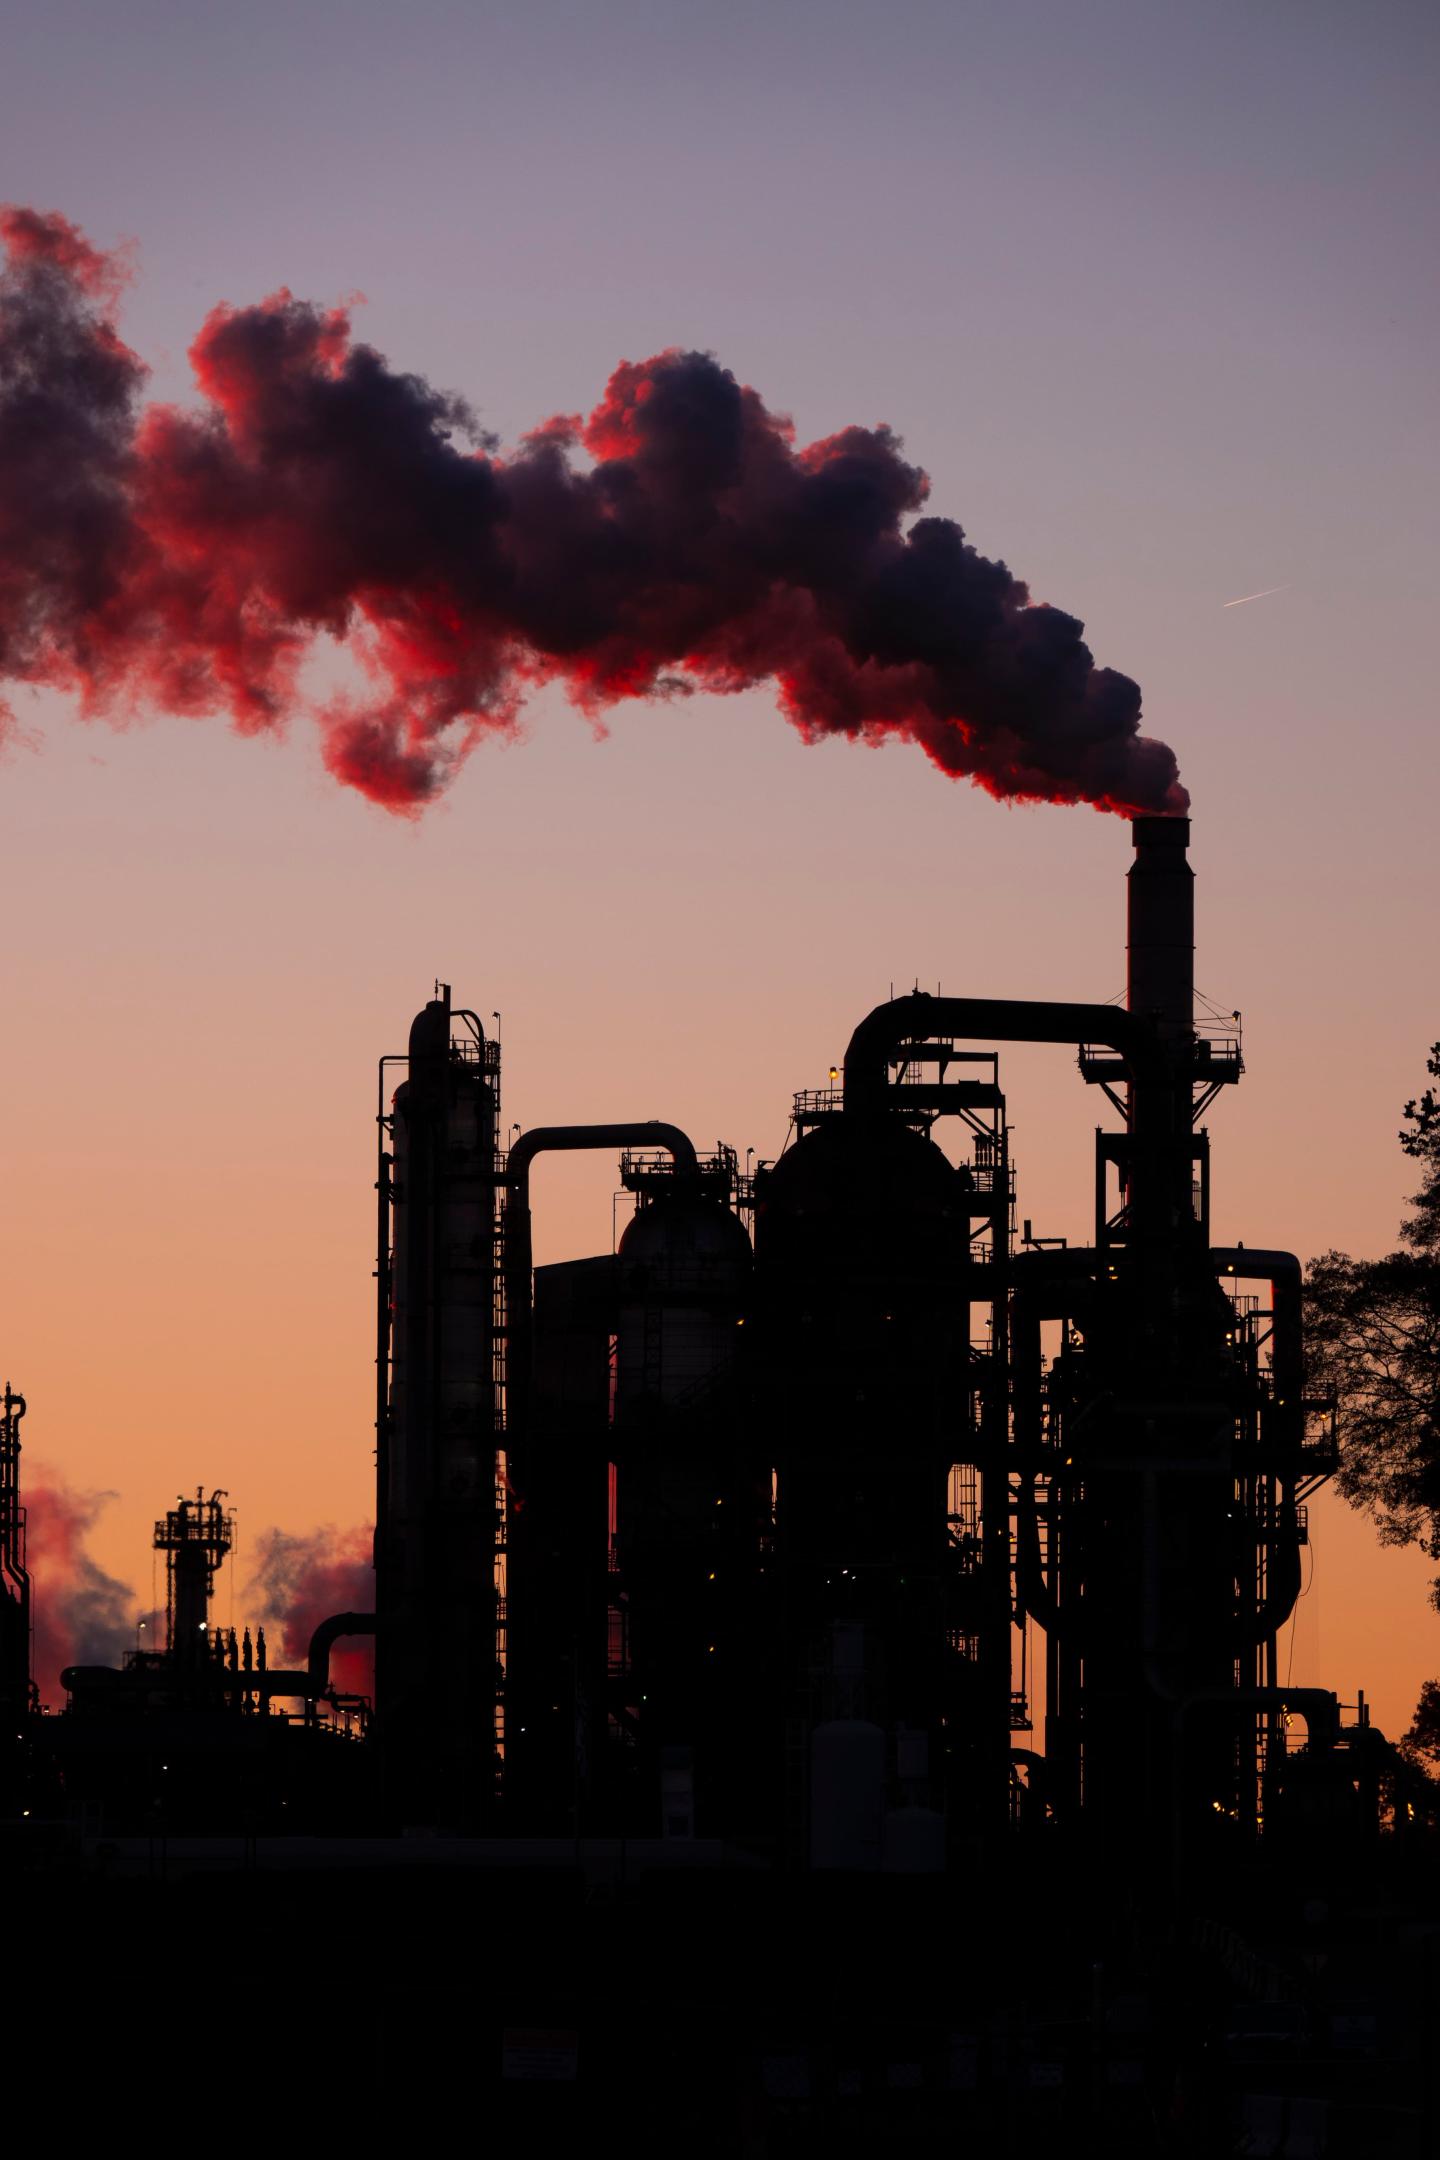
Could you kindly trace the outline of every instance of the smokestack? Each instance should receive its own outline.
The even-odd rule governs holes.
[[[1128,874],[1128,973],[1127,1002],[1130,1012],[1159,1021],[1163,1031],[1190,1031],[1193,1025],[1194,879],[1187,857],[1191,821],[1185,816],[1139,816],[1131,822],[1136,856]]]

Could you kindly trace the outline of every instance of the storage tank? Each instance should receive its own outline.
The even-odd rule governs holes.
[[[943,1541],[945,1480],[963,1421],[968,1330],[966,1295],[969,1223],[958,1172],[935,1143],[892,1116],[835,1115],[804,1136],[757,1180],[757,1309],[765,1393],[771,1405],[783,1540],[793,1557],[844,1568]]]
[[[721,1201],[682,1181],[639,1210],[620,1239],[613,1440],[618,1571],[624,1593],[639,1824],[650,1825],[657,1798],[666,1791],[664,1765],[683,1754],[690,1767],[696,1835],[750,1821],[752,1810],[740,1774],[747,1757],[740,1739],[754,1713],[762,1613],[755,1590],[769,1486],[755,1475],[741,1357],[752,1275],[752,1247],[742,1223]],[[666,1826],[678,1812],[667,1797],[659,1817]]]
[[[652,1201],[632,1218],[619,1243],[619,1315],[616,1351],[616,1422],[622,1423],[649,1410],[669,1411],[695,1400],[735,1366],[738,1328],[744,1319],[752,1267],[751,1241],[739,1219],[723,1205],[698,1193],[677,1192]]]
[[[963,1176],[932,1141],[891,1112],[830,1114],[757,1180],[756,1283],[757,1406],[775,1477],[775,1543],[784,1588],[780,1637],[775,1652],[785,1731],[856,1719],[889,1731],[902,1724],[927,1734],[936,1766],[943,1764],[947,1696],[948,1474],[970,1447],[968,1354],[969,1222]],[[851,1635],[864,1644],[863,1670],[850,1672],[835,1647]],[[827,1840],[818,1784],[815,1833]]]

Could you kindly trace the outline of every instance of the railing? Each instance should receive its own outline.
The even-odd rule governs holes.
[[[843,1091],[837,1087],[825,1089],[796,1091],[793,1100],[793,1112],[796,1123],[808,1122],[842,1111],[844,1102]]]

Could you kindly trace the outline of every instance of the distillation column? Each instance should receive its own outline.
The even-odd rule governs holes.
[[[20,1495],[20,1423],[26,1413],[26,1401],[6,1383],[0,1402],[0,1522],[0,1708],[11,1722],[4,1729],[10,1734],[28,1715],[31,1705],[30,1664],[31,1586],[25,1555],[25,1514]]]
[[[416,1018],[409,1035],[408,1076],[381,1117],[377,1570],[377,1728],[384,1754],[387,1807],[404,1823],[471,1830],[490,1818],[497,1775],[496,1402],[496,1184],[499,1060],[473,1015],[452,1013],[446,987]]]

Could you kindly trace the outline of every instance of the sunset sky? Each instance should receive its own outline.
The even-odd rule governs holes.
[[[364,293],[355,328],[393,363],[464,395],[506,445],[553,412],[589,411],[615,365],[676,345],[711,351],[809,439],[887,421],[931,479],[930,507],[1085,625],[1096,658],[1142,683],[1147,729],[1174,744],[1194,800],[1200,988],[1245,1017],[1246,1081],[1214,1110],[1216,1235],[1225,1242],[1376,1253],[1392,1242],[1413,1175],[1394,1138],[1440,1024],[1435,956],[1436,66],[1440,30],[1421,1],[1153,4],[653,0],[190,6],[50,3],[7,18],[0,198],[64,212],[103,247],[136,246],[120,327],[165,400],[193,395],[185,352],[210,307],[290,289],[327,305]],[[791,1090],[822,1082],[856,1021],[893,987],[1106,1000],[1123,989],[1126,825],[1089,808],[1007,807],[941,775],[916,747],[803,743],[764,691],[615,709],[603,740],[555,688],[531,700],[520,740],[482,744],[446,796],[413,822],[388,815],[325,773],[311,727],[244,741],[219,718],[83,724],[57,693],[16,694],[20,732],[3,757],[5,1239],[0,1250],[0,1371],[29,1397],[26,1451],[84,1491],[113,1491],[90,1547],[150,1604],[150,1526],[182,1487],[226,1486],[248,1551],[267,1528],[351,1527],[371,1515],[375,1071],[439,976],[503,1033],[506,1124],[654,1116],[771,1156],[783,1145]],[[1380,1552],[1368,1527],[1331,1500],[1313,1507],[1315,1579],[1295,1627],[1294,1678],[1367,1693],[1393,1733],[1440,1662],[1423,1557]],[[1063,1051],[1004,1051],[1021,1203],[1039,1233],[1087,1238],[1096,1101]],[[538,1260],[610,1248],[613,1163],[547,1161],[536,1174]]]

